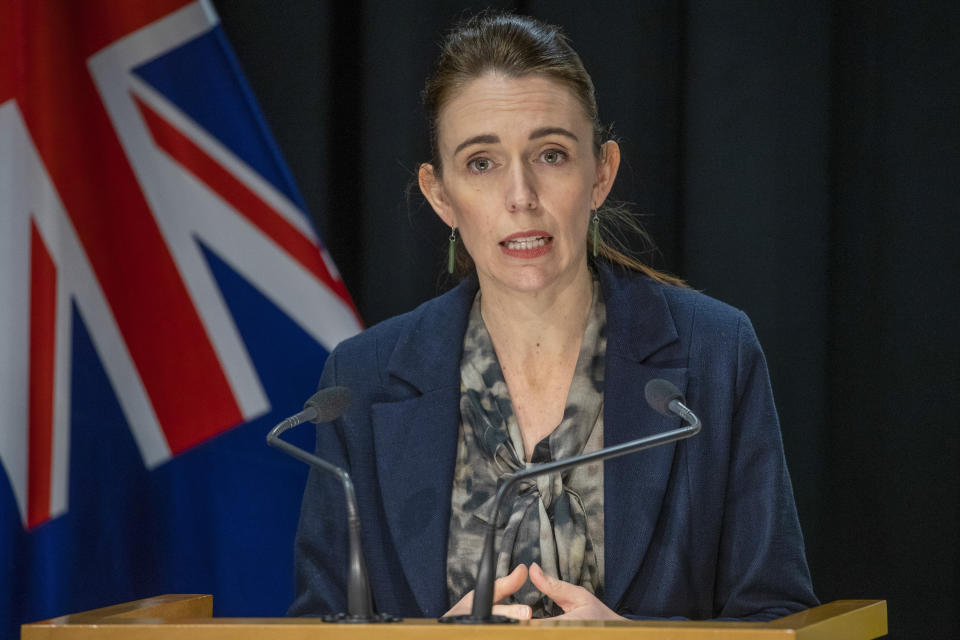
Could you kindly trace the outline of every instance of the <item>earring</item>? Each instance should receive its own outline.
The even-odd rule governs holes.
[[[456,228],[451,226],[451,232],[449,238],[448,253],[447,270],[449,274],[453,274],[454,272],[455,253],[456,241]]]
[[[596,258],[598,254],[599,223],[600,223],[599,217],[597,212],[598,211],[594,210],[594,215],[592,221],[592,233],[593,253],[593,257]]]

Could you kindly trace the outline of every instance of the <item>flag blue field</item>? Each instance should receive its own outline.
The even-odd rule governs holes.
[[[86,2],[5,0],[0,8],[0,236],[0,637],[15,637],[20,623],[162,593],[213,593],[216,615],[281,615],[292,598],[292,544],[307,468],[263,444],[268,429],[296,410],[314,390],[326,356],[339,341],[361,330],[361,323],[341,279],[317,235],[208,2],[91,0]],[[304,426],[290,438],[302,447],[312,448],[312,430]]]

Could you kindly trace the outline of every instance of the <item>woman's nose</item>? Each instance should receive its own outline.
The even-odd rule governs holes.
[[[529,171],[523,166],[517,166],[510,172],[510,181],[507,188],[506,194],[506,204],[508,211],[515,212],[534,210],[538,207],[538,200],[533,178]]]

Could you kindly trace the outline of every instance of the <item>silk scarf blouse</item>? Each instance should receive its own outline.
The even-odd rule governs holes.
[[[504,377],[490,336],[481,317],[479,292],[472,306],[463,345],[461,364],[460,420],[447,555],[447,585],[451,606],[473,588],[487,522],[491,520],[496,491],[500,480],[526,467],[602,448],[605,339],[605,308],[598,285],[594,283],[591,307],[561,423],[536,445],[530,460],[525,462],[523,441]],[[505,496],[497,526],[497,577],[503,577],[519,564],[538,563],[547,574],[581,586],[602,598],[603,578],[603,466],[600,462],[524,482],[511,496]],[[531,605],[534,618],[558,615],[563,611],[529,582],[504,602]]]

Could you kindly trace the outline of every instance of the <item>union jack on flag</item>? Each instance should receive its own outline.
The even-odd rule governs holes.
[[[264,433],[312,392],[328,350],[362,327],[346,289],[316,235],[208,2],[95,0],[0,0],[0,537],[0,637],[12,636],[21,622],[165,592],[213,592],[220,613],[279,615],[292,598],[292,541],[306,469],[264,447]]]

